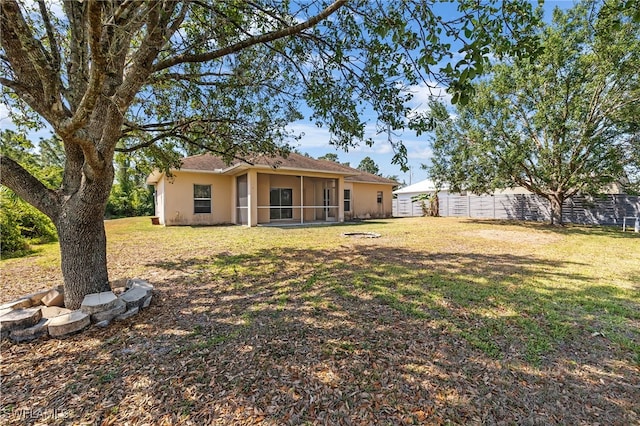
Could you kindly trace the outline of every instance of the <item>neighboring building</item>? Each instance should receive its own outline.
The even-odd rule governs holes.
[[[427,179],[394,191],[393,192],[395,197],[393,207],[393,216],[398,217],[423,216],[423,212],[422,207],[420,202],[414,202],[411,198],[424,194],[434,194],[437,189],[433,181]],[[448,194],[448,188],[441,188],[438,192],[439,196]]]
[[[330,161],[313,159],[292,152],[286,158],[280,157],[257,156],[246,161],[237,161],[229,165],[214,155],[205,154],[184,158],[180,170],[172,170],[170,177],[158,170],[147,177],[147,183],[155,186],[155,211],[160,223],[166,225],[196,225],[237,224],[255,226],[260,224],[279,223],[341,222],[352,219],[392,217],[392,191],[397,182]]]

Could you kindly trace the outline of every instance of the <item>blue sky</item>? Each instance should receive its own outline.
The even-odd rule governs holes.
[[[373,159],[380,169],[381,174],[386,176],[394,175],[407,184],[414,183],[427,178],[427,172],[421,168],[421,164],[428,163],[432,155],[428,133],[417,137],[412,131],[394,135],[394,140],[402,140],[407,149],[409,172],[402,172],[399,166],[391,163],[393,155],[392,147],[387,141],[387,134],[376,134],[375,121],[369,124],[364,138],[370,138],[375,141],[373,146],[362,145],[351,149],[347,152],[336,148],[328,144],[329,136],[326,129],[317,127],[311,121],[303,120],[290,125],[290,129],[297,134],[305,134],[298,143],[297,149],[316,158],[328,153],[336,153],[341,162],[349,162],[352,167],[357,167],[361,160],[367,156]],[[426,108],[429,98],[429,90],[424,86],[417,86],[413,88],[414,98],[408,106],[414,109]],[[574,0],[560,0],[558,1],[545,1],[545,19],[549,20],[554,7],[569,8],[574,4]],[[0,102],[0,130],[15,128],[8,115],[5,105]],[[28,134],[31,140],[36,141],[41,138],[48,138],[51,134],[50,129],[44,129]],[[440,93],[448,99],[443,89]],[[532,3],[537,4],[537,0],[532,0]]]

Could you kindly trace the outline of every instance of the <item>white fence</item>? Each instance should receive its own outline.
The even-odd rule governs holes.
[[[420,201],[413,202],[409,199],[403,198],[397,198],[393,200],[392,209],[393,209],[392,213],[394,217],[403,217],[422,216],[423,213]]]
[[[543,198],[534,194],[468,196],[450,195],[439,195],[439,210],[440,216],[541,221],[550,221],[550,216],[549,202]],[[640,197],[624,195],[607,195],[597,198],[582,196],[575,196],[563,204],[563,220],[570,223],[583,224],[616,225],[622,226],[623,217],[640,217]],[[395,199],[393,205],[393,215],[397,217],[422,215],[421,203],[403,199]]]

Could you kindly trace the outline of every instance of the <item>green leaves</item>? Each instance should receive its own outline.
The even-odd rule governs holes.
[[[234,1],[219,2],[207,1],[184,3],[104,3],[91,7],[66,2],[64,19],[30,6],[18,7],[37,39],[31,40],[35,47],[43,38],[43,61],[55,59],[63,64],[55,68],[60,87],[42,80],[40,86],[53,90],[54,105],[28,105],[47,118],[54,129],[63,129],[69,120],[91,129],[96,147],[100,125],[117,127],[104,133],[118,136],[102,142],[101,152],[90,157],[97,169],[102,155],[111,162],[114,148],[128,153],[141,149],[148,160],[163,168],[175,165],[177,156],[205,151],[216,152],[229,161],[252,152],[272,153],[289,149],[296,136],[287,132],[287,124],[302,117],[301,110],[319,125],[326,126],[332,135],[329,142],[345,149],[365,142],[364,130],[367,116],[381,128],[394,132],[426,126],[414,120],[408,104],[412,98],[412,87],[429,82],[450,87],[454,103],[466,103],[473,93],[472,81],[485,72],[490,56],[508,54],[527,58],[535,49],[535,28],[538,18],[526,0],[486,1],[464,0],[454,4],[447,1],[406,0],[390,2],[352,1],[260,0],[252,2]],[[18,89],[37,86],[18,81],[28,75],[19,65],[21,49],[5,44],[1,53],[9,59],[0,63],[1,74],[7,76],[6,102],[24,108],[34,96]],[[122,122],[97,123],[110,106],[104,99],[115,99]],[[406,165],[406,149],[396,140],[396,161]],[[90,66],[102,62],[109,65],[104,70]],[[74,118],[82,99],[82,115]],[[89,126],[86,116],[97,122]],[[85,25],[92,10],[90,25]]]
[[[378,167],[374,160],[367,156],[366,157],[362,159],[357,168],[357,169],[376,175],[380,175],[380,172]]]

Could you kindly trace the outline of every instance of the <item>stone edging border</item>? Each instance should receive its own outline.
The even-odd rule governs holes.
[[[32,341],[45,336],[56,338],[62,338],[82,331],[92,323],[99,327],[107,327],[113,320],[120,321],[136,315],[140,310],[148,307],[152,299],[153,285],[142,279],[129,279],[126,284],[126,290],[118,296],[112,291],[90,294],[85,296],[80,309],[72,311],[63,307],[64,295],[61,287],[40,291],[0,305],[0,338],[10,340],[15,343]]]

